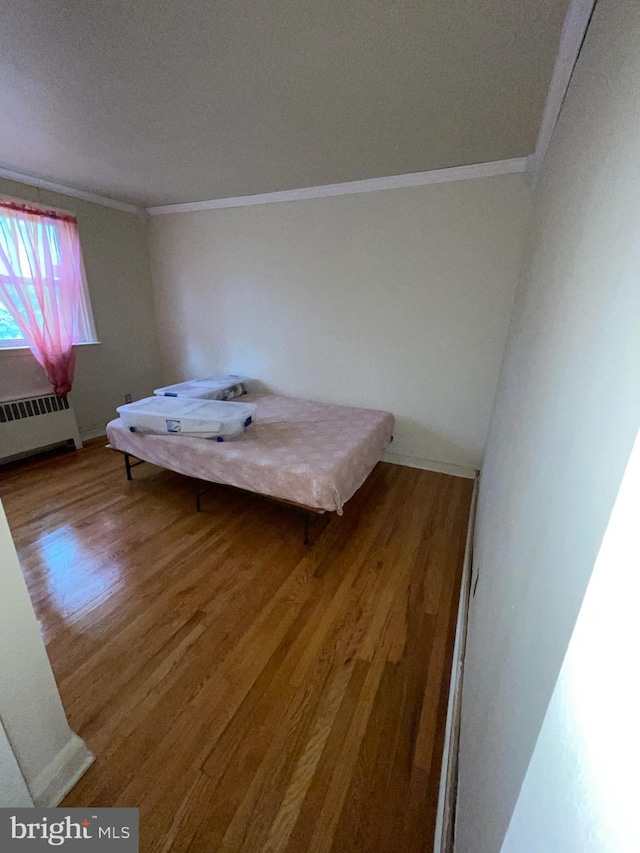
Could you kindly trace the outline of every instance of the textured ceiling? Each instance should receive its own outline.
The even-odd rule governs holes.
[[[533,152],[567,5],[563,0],[150,0],[0,0],[0,166],[125,200],[151,205],[253,194],[525,156]]]

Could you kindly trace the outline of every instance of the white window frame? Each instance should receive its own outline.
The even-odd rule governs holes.
[[[78,342],[79,346],[98,344],[99,340],[97,336],[84,264],[84,260],[82,258],[81,267],[82,286],[81,291],[81,302],[79,316],[79,330],[81,337]],[[63,215],[77,217],[74,212],[65,209],[26,200],[6,195],[0,195],[0,200],[26,206],[43,212],[52,211]],[[30,348],[24,336],[17,338],[0,340],[0,350],[29,350]],[[0,297],[0,304],[4,304]]]

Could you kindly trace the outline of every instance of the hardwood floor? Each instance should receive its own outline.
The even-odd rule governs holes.
[[[472,481],[381,463],[339,518],[331,513],[311,527],[311,546],[303,546],[303,522],[296,510],[217,486],[203,498],[203,513],[195,513],[193,481],[146,464],[135,469],[133,482],[126,482],[122,457],[95,440],[83,450],[14,465],[0,474],[0,491],[71,725],[86,741],[98,759],[65,800],[64,806],[139,806],[142,851],[284,851],[288,853],[430,851],[432,846],[454,629]]]

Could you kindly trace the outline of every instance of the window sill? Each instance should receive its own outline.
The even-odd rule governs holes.
[[[17,345],[15,346],[0,346],[0,354],[3,352],[17,353],[22,352],[31,352],[30,347],[26,345]],[[81,342],[75,345],[79,347],[94,346],[99,345],[103,342],[99,341],[92,341],[88,342]]]

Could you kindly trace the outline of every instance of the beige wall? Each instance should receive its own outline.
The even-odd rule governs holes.
[[[459,773],[457,853],[495,853],[499,850],[549,703],[640,421],[640,6],[636,0],[599,0],[545,163],[533,207],[531,237],[514,311],[481,478],[474,560],[479,579],[471,609],[464,685]]]
[[[71,397],[81,431],[90,432],[100,430],[115,414],[115,407],[123,403],[126,392],[135,398],[150,394],[159,381],[160,374],[150,273],[146,224],[139,216],[0,178],[0,193],[69,210],[77,216],[90,296],[100,345],[79,347],[75,382]],[[44,372],[29,351],[0,351],[0,399],[51,391]]]
[[[396,414],[397,426],[392,451],[413,461],[448,463],[469,471],[480,464],[515,290],[528,211],[528,189],[521,174],[348,196],[153,217],[150,225],[152,266],[161,350],[167,382],[224,370],[260,378],[271,390],[298,396],[387,409]]]

